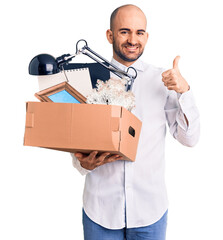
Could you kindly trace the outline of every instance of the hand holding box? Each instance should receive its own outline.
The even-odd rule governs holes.
[[[99,155],[98,156],[98,151],[93,151],[89,154],[77,153],[75,153],[75,157],[80,161],[80,165],[84,168],[88,170],[92,170],[99,166],[104,165],[104,164],[112,162],[123,159],[121,156],[117,155],[113,154],[115,155],[106,152]]]

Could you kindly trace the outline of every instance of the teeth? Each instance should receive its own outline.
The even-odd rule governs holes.
[[[138,49],[135,47],[127,47],[127,49],[134,50]]]

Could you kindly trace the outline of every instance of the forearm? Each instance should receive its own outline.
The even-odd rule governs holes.
[[[178,114],[176,119],[177,125],[176,129],[173,134],[174,137],[182,144],[189,147],[192,147],[196,145],[199,139],[200,133],[200,126],[199,115],[197,112],[197,117],[191,120],[188,120],[187,116],[180,110]]]
[[[177,94],[177,102],[176,107],[169,110],[168,117],[170,129],[171,134],[181,143],[186,146],[191,147],[193,147],[198,142],[200,134],[200,124],[199,113],[197,108],[195,104],[194,98],[192,93],[191,90],[187,92],[181,95],[182,94]]]

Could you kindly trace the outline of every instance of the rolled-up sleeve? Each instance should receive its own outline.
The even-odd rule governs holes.
[[[74,167],[75,168],[82,174],[80,175],[84,175],[83,176],[89,173],[90,172],[92,171],[86,169],[82,167],[79,160],[75,157],[74,153],[71,153],[72,159],[72,163]]]

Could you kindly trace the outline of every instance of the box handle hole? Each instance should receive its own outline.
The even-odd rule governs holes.
[[[135,129],[130,126],[128,131],[131,136],[135,137]]]

